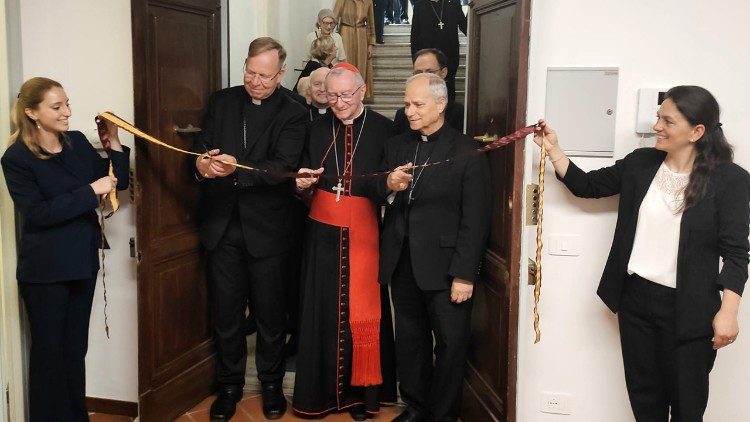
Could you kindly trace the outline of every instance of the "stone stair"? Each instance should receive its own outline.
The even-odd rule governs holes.
[[[372,109],[392,119],[397,109],[403,107],[404,82],[412,75],[412,67],[410,44],[410,35],[411,25],[385,25],[384,36],[385,44],[376,44],[373,53],[373,89],[374,95],[372,101],[367,105]],[[456,96],[460,99],[464,97],[466,82],[466,56],[467,50],[466,37],[459,32],[460,58],[456,79]]]

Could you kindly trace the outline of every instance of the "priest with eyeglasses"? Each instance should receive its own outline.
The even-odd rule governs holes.
[[[296,179],[299,194],[309,198],[311,206],[307,223],[301,286],[300,332],[294,393],[292,405],[297,413],[310,417],[322,417],[327,414],[348,410],[354,420],[363,420],[378,413],[379,405],[396,402],[393,338],[388,292],[378,284],[379,202],[377,177],[350,177],[371,174],[382,170],[384,141],[394,134],[392,121],[363,105],[366,86],[358,68],[348,63],[338,63],[327,75],[325,81],[326,96],[332,112],[314,121],[310,126],[308,143],[303,153],[301,173],[310,176]]]

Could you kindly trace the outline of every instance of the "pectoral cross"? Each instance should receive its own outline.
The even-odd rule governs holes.
[[[340,200],[341,193],[345,191],[345,190],[342,185],[342,181],[340,179],[338,183],[334,188],[331,189],[336,192],[336,202],[339,202]]]
[[[440,29],[442,30],[444,26],[444,24],[441,20],[438,24],[439,28]]]

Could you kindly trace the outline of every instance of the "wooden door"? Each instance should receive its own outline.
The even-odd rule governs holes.
[[[214,352],[208,294],[195,220],[195,213],[198,189],[192,174],[191,160],[185,156],[136,140],[136,180],[138,284],[139,375],[140,421],[171,421],[209,395],[213,384]],[[132,8],[136,125],[158,138],[181,148],[191,148],[194,133],[176,130],[191,125],[199,128],[208,96],[220,86],[220,27],[219,0],[132,0]]]
[[[524,143],[518,142],[490,153],[493,213],[490,237],[485,256],[484,271],[485,283],[477,284],[472,322],[472,337],[462,412],[462,421],[515,421],[516,390],[518,301],[522,218]],[[529,0],[474,0],[470,5],[469,71],[467,105],[467,133],[473,135],[486,134],[503,136],[526,124],[526,100],[529,34]]]

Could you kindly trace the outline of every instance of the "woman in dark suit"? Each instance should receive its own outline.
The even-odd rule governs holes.
[[[544,142],[558,177],[575,196],[597,198],[620,194],[618,216],[612,246],[597,292],[611,310],[618,313],[625,377],[632,409],[637,421],[668,421],[670,412],[674,421],[701,421],[707,404],[709,377],[717,350],[734,342],[739,332],[737,317],[740,299],[748,274],[748,235],[750,224],[750,174],[733,162],[732,148],[724,136],[719,119],[719,105],[710,92],[698,86],[678,86],[669,90],[657,114],[655,147],[638,149],[609,167],[585,173],[568,159],[559,146],[555,132],[542,120],[535,136],[536,144]]]
[[[88,421],[85,403],[85,362],[91,306],[99,264],[97,251],[101,243],[101,235],[96,212],[100,195],[110,192],[112,188],[125,189],[128,184],[129,150],[120,144],[115,125],[108,125],[108,136],[112,149],[111,155],[116,177],[108,176],[108,162],[100,157],[81,132],[68,131],[71,112],[67,96],[59,83],[49,79],[37,77],[26,81],[22,86],[12,113],[12,119],[16,128],[1,161],[8,188],[22,221],[21,241],[18,250],[17,275],[20,293],[24,301],[30,323],[31,345],[29,376],[30,421]]]

